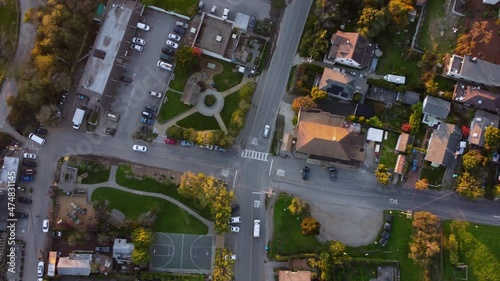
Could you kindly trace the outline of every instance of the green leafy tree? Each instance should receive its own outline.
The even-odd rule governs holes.
[[[496,127],[492,126],[488,126],[485,131],[484,136],[485,148],[490,151],[497,151],[499,147],[500,143],[500,130]]]
[[[184,69],[197,69],[199,66],[199,62],[200,58],[195,52],[193,48],[194,47],[187,46],[183,45],[185,46],[180,46],[175,55],[176,61],[178,66]]]
[[[184,137],[185,129],[181,127],[175,125],[170,127],[166,130],[166,134],[169,138],[174,139],[183,139]]]
[[[333,280],[332,277],[334,276],[337,269],[345,267],[350,260],[352,260],[350,256],[346,254],[346,250],[345,246],[342,242],[338,241],[327,241],[324,245],[320,253],[319,258],[315,265],[320,272],[319,276],[321,280]]]
[[[311,91],[311,96],[313,100],[313,101],[322,100],[326,99],[328,97],[328,93],[325,91],[319,90],[319,88],[317,87],[313,87]]]
[[[196,130],[192,128],[188,128],[183,130],[183,138],[186,140],[195,142],[197,136],[197,132]]]
[[[383,164],[379,164],[376,170],[375,171],[375,176],[378,182],[383,185],[388,185],[390,182],[390,175],[392,175],[388,172],[388,168]]]
[[[481,152],[478,150],[471,150],[462,156],[462,165],[466,171],[471,172],[476,171],[480,168],[484,166],[486,164],[487,158],[481,155]]]
[[[291,203],[288,207],[288,209],[291,213],[295,215],[299,215],[308,210],[308,204],[298,197],[294,197],[291,202]]]
[[[468,172],[464,172],[461,176],[458,177],[457,184],[457,188],[456,190],[460,195],[465,196],[469,198],[474,199],[481,197],[484,195],[484,190],[481,188],[479,180],[472,175],[472,174]]]
[[[149,248],[141,247],[134,247],[131,254],[131,259],[134,264],[141,265],[145,265],[151,260],[151,256]]]
[[[310,96],[301,96],[303,97],[298,97],[293,100],[292,105],[292,109],[297,113],[299,112],[300,108],[317,108],[317,105]]]
[[[411,128],[411,132],[412,134],[416,134],[418,132],[421,121],[423,109],[422,103],[420,102],[411,106],[412,111],[413,111],[411,115],[410,114],[409,123]]]
[[[383,123],[379,120],[377,116],[374,116],[372,117],[367,120],[368,124],[372,127],[376,127],[381,128],[383,127]]]
[[[149,229],[141,227],[135,229],[132,233],[132,242],[134,245],[134,247],[142,247],[149,248],[151,245],[153,241],[154,237],[154,232],[150,229]]]
[[[301,223],[301,233],[304,235],[318,235],[320,231],[320,224],[317,220],[312,217],[307,217],[303,219]]]

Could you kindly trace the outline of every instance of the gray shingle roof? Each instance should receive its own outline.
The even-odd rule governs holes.
[[[437,98],[431,96],[427,96],[424,100],[423,107],[423,112],[444,119],[448,116],[451,107],[451,103],[447,101]]]

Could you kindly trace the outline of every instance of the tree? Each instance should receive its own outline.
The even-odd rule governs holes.
[[[449,238],[448,239],[448,249],[450,253],[450,263],[454,265],[458,263],[458,243],[454,234],[450,234]]]
[[[151,245],[153,241],[154,237],[154,232],[150,229],[139,227],[132,232],[132,242],[134,245],[134,247],[140,247],[149,248]]]
[[[477,43],[483,43],[488,44],[491,40],[493,36],[493,30],[486,30],[488,25],[488,21],[482,21],[480,22],[474,22],[472,27],[468,33],[465,33],[459,36],[457,40],[457,45],[455,51],[458,55],[472,55],[472,50],[476,47]]]
[[[411,125],[408,123],[403,123],[401,126],[401,130],[406,133],[410,133],[411,129]]]
[[[481,197],[484,195],[484,190],[481,188],[479,180],[475,178],[472,174],[468,172],[464,172],[461,176],[458,177],[457,183],[457,187],[456,191],[461,195],[465,196],[469,198],[474,199]]]
[[[418,103],[411,106],[412,111],[413,111],[409,119],[409,123],[411,127],[411,132],[412,134],[416,134],[418,132],[421,121],[423,107],[421,102],[418,102]]]
[[[475,171],[480,168],[486,164],[487,158],[481,155],[481,152],[478,150],[471,150],[462,156],[462,165],[466,171],[471,172]]]
[[[146,265],[151,259],[150,251],[149,248],[141,247],[135,247],[134,245],[134,249],[132,251],[131,255],[131,259],[134,264],[141,265]]]
[[[319,88],[317,87],[313,87],[311,91],[311,96],[313,100],[313,101],[322,100],[326,99],[328,97],[328,93],[325,91],[319,90]]]
[[[234,274],[234,267],[235,261],[230,258],[233,254],[227,249],[216,248],[214,263],[214,266],[212,274],[212,280],[217,281],[229,281],[233,280]]]
[[[185,129],[181,127],[174,125],[173,125],[166,130],[166,134],[169,138],[174,139],[183,139],[184,137]]]
[[[320,224],[317,220],[312,217],[307,217],[303,219],[301,223],[301,233],[304,235],[318,235],[320,231]]]
[[[407,27],[408,23],[408,13],[414,10],[411,0],[390,0],[388,6],[389,12],[392,17],[393,22],[401,28]]]
[[[55,126],[59,123],[60,119],[59,111],[55,105],[44,105],[40,110],[36,116],[37,121],[41,124],[43,124],[47,126]]]
[[[291,213],[295,215],[299,215],[305,211],[309,210],[308,209],[308,204],[298,197],[294,197],[291,202],[291,203],[288,207],[288,209]]]
[[[346,249],[345,246],[342,242],[338,241],[327,241],[324,245],[320,253],[319,258],[315,265],[320,271],[320,280],[333,280],[332,277],[334,274],[336,269],[344,267],[351,259],[351,257],[345,253]]]
[[[304,96],[302,97],[298,97],[293,100],[292,105],[292,110],[297,113],[299,112],[300,108],[317,108],[317,105],[310,96]]]
[[[468,138],[470,133],[470,129],[466,126],[464,124],[461,128],[462,136],[465,140],[466,139]]]
[[[390,175],[392,175],[388,172],[388,168],[383,164],[379,164],[376,170],[375,171],[375,175],[378,182],[383,185],[388,185],[390,181]]]
[[[498,149],[500,144],[500,130],[496,127],[492,126],[488,126],[485,131],[484,136],[485,148],[490,151],[495,153]]]
[[[188,141],[195,141],[197,136],[197,132],[196,130],[192,128],[188,128],[183,130],[183,138]],[[168,133],[167,134],[168,136]]]
[[[418,180],[415,184],[415,189],[420,190],[420,191],[427,190],[428,188],[428,180],[425,178]]]
[[[440,251],[439,237],[439,231],[440,221],[438,217],[429,212],[415,212],[412,223],[413,231],[409,245],[410,250],[408,257],[413,260],[416,264],[420,265],[427,269],[430,262]]]
[[[383,123],[379,120],[377,116],[374,116],[370,118],[367,121],[367,123],[372,127],[376,127],[381,128],[383,127]]]
[[[391,18],[390,14],[386,8],[378,9],[371,7],[365,7],[362,11],[361,15],[357,23],[359,28],[358,27],[358,31],[361,35],[372,38],[377,36],[380,32],[384,31],[389,23]]]
[[[197,69],[198,67],[200,57],[196,55],[195,51],[194,51],[193,47],[183,45],[183,46],[179,47],[175,55],[177,65],[184,69]]]

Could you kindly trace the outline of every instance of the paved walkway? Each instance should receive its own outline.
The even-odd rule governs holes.
[[[196,106],[198,110],[202,115],[207,116],[213,116],[220,113],[222,110],[224,106],[224,98],[220,93],[216,91],[211,89],[207,89],[205,92],[200,95]],[[216,102],[213,106],[209,107],[205,104],[205,99],[208,95],[212,95],[216,98]]]
[[[167,129],[172,126],[176,125],[177,122],[196,112],[200,112],[198,105],[178,115],[171,119],[167,122],[163,124],[155,123],[155,127],[160,134],[165,134]],[[255,81],[256,78],[251,78],[244,76],[241,82],[237,85],[225,91],[216,93],[220,94],[224,98],[229,95],[239,90],[242,86],[251,81]],[[227,128],[220,115],[220,111],[213,114],[217,121],[221,129],[226,133],[228,133]],[[223,104],[222,106],[221,111],[223,108]],[[203,95],[200,95],[200,99],[201,97]],[[198,104],[201,102],[199,100]]]
[[[103,183],[93,184],[75,184],[74,187],[77,188],[84,188],[88,190],[87,194],[89,202],[93,192],[96,188],[103,187],[108,187],[131,193],[145,196],[149,196],[163,199],[172,203],[176,205],[190,214],[199,220],[203,223],[208,226],[208,235],[214,235],[214,230],[212,221],[206,219],[185,205],[178,201],[172,198],[162,194],[131,189],[122,186],[116,183],[116,172],[119,166],[113,165],[110,170],[110,176],[108,181]]]

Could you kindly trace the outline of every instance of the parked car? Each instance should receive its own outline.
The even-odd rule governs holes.
[[[167,63],[160,60],[157,62],[157,66],[163,69],[167,70],[172,71],[172,65]]]
[[[211,14],[215,14],[216,12],[217,7],[214,5],[213,5],[210,11]]]
[[[214,146],[213,145],[209,145],[207,144],[206,143],[205,148],[209,150],[214,150]]]
[[[334,167],[330,167],[329,170],[330,180],[332,181],[336,181],[337,177],[337,171]]]
[[[52,231],[52,234],[51,234],[53,238],[61,238],[62,236],[62,232],[60,231]]]
[[[162,53],[169,55],[173,55],[175,54],[175,50],[172,49],[168,47],[163,47],[162,49]]]
[[[235,216],[237,217],[231,217],[229,221],[230,224],[239,223],[241,223],[241,217],[239,216]]]
[[[419,163],[418,159],[414,158],[412,164],[411,172],[412,171],[416,171],[418,167],[418,161]]]
[[[270,127],[269,125],[265,125],[263,133],[263,135],[266,139],[269,135]]]
[[[164,142],[167,144],[175,145],[176,143],[176,141],[172,139],[165,138]]]
[[[37,165],[37,163],[33,161],[25,160],[23,160],[23,165],[27,167],[36,167]]]
[[[42,229],[44,233],[47,233],[49,230],[49,219],[44,219],[42,223]]]
[[[153,112],[157,112],[158,111],[158,107],[153,105],[146,104],[145,107],[145,109]]]
[[[231,207],[231,212],[234,213],[238,211],[240,207],[238,206],[240,205],[236,204]]]
[[[25,204],[32,204],[32,200],[28,198],[24,197],[19,197],[18,200],[18,202]]]
[[[168,63],[172,63],[174,60],[174,58],[172,56],[164,54],[160,55],[160,60],[164,61]]]
[[[149,125],[154,125],[155,121],[151,119],[147,118],[144,118],[144,117],[140,119],[141,123]]]
[[[198,15],[201,15],[202,13],[203,8],[204,4],[204,3],[203,1],[199,1],[198,8]]]
[[[236,226],[230,226],[230,231],[232,232],[236,232],[237,234],[240,230],[240,228]]]
[[[30,182],[34,181],[34,177],[32,176],[22,176],[20,180],[24,182]]]
[[[131,39],[132,43],[133,43],[143,46],[145,45],[145,40],[141,38],[135,37],[133,39],[132,37],[132,41]]]
[[[185,34],[185,31],[183,27],[177,26],[175,27],[174,28],[174,32],[178,34],[183,35]]]
[[[121,75],[120,80],[127,83],[131,83],[132,81],[132,79],[130,77],[126,76],[122,76]]]
[[[170,33],[168,36],[168,38],[178,42],[181,40],[180,36],[179,36],[175,34]]]
[[[229,13],[229,9],[227,8],[228,7],[224,8],[222,16],[223,19],[227,20],[228,18]]]
[[[382,238],[389,239],[390,235],[390,233],[386,231],[384,231],[381,235]]]
[[[302,171],[302,179],[304,180],[308,180],[310,173],[310,168],[307,166],[306,166],[302,169],[301,173]]]
[[[388,240],[384,238],[381,238],[379,242],[379,243],[381,246],[385,246],[387,244]]]
[[[220,147],[218,147],[217,151],[222,152],[226,152],[227,150],[227,149]]]
[[[20,212],[14,212],[14,217],[17,219],[24,219],[28,218],[28,214]]]
[[[248,28],[253,29],[255,26],[256,21],[256,17],[255,16],[251,16],[248,24]]]
[[[236,260],[236,255],[234,254],[230,255],[226,255],[225,257],[225,260]]]
[[[150,95],[157,98],[161,98],[162,96],[162,94],[158,92],[152,91],[150,91]]]
[[[146,146],[138,145],[133,145],[133,150],[136,151],[141,152],[145,152],[147,151],[147,147]]]
[[[142,112],[142,116],[147,117],[153,119],[155,117],[154,113],[144,110]]]
[[[135,44],[131,44],[130,47],[130,49],[138,51],[143,51],[143,46],[142,46]]]
[[[41,278],[42,276],[43,278],[44,270],[44,263],[45,262],[42,261],[38,262],[37,271],[37,276]]]
[[[48,132],[46,129],[38,127],[38,128],[35,129],[34,132],[39,134],[46,135]]]
[[[166,43],[166,45],[175,49],[176,49],[180,46],[178,44],[170,40],[167,40]]]
[[[182,140],[181,143],[182,146],[187,146],[191,147],[194,146],[194,142],[191,142],[186,140]]]
[[[188,28],[189,25],[187,23],[180,21],[176,21],[176,26],[184,28]]]
[[[23,156],[25,159],[33,159],[33,160],[37,158],[37,155],[34,153],[24,153]]]
[[[139,22],[138,22],[136,26],[137,26],[137,28],[145,31],[149,31],[150,30],[150,26],[146,24]]]

